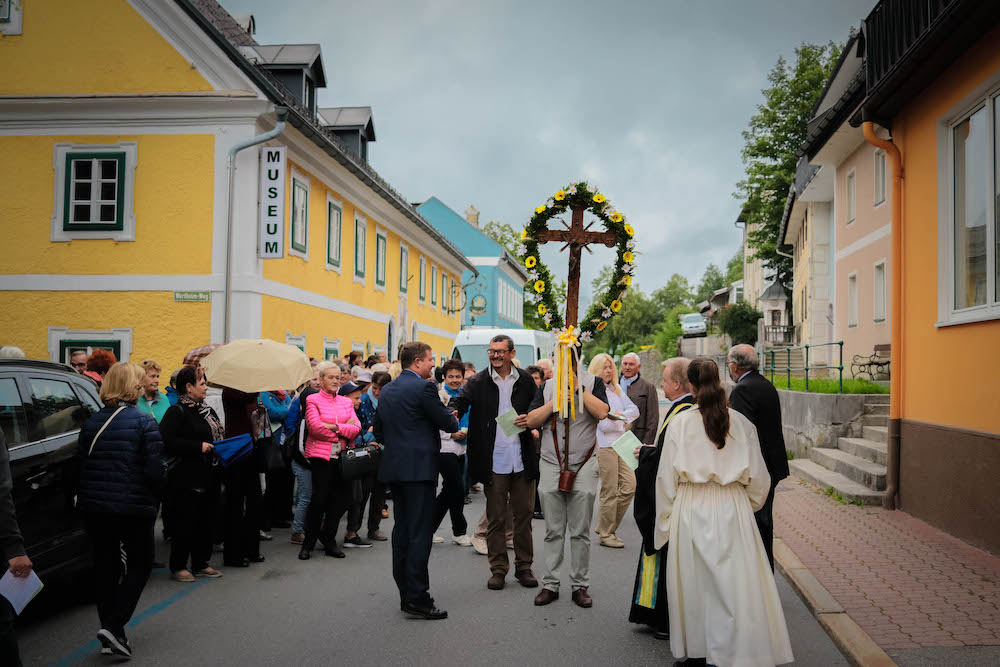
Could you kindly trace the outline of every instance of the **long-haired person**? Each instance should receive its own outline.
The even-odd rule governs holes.
[[[305,536],[298,558],[303,561],[309,559],[318,539],[322,540],[326,555],[342,559],[346,554],[337,546],[336,537],[340,520],[349,507],[352,497],[352,486],[342,478],[339,465],[339,455],[349,442],[360,434],[360,424],[351,398],[337,395],[341,384],[341,367],[331,362],[321,362],[316,369],[319,375],[320,390],[306,398],[305,420],[308,430],[304,450],[312,473],[312,494],[306,517]]]
[[[145,386],[145,370],[136,364],[121,362],[110,367],[103,379],[100,396],[105,406],[85,422],[80,431],[78,455],[80,464],[78,504],[84,514],[86,528],[93,545],[97,606],[101,627],[97,635],[105,651],[127,657],[131,657],[131,648],[123,629],[131,617],[151,572],[154,550],[154,526],[157,507],[165,476],[161,435],[155,419],[134,407]]]
[[[755,426],[741,414],[729,408],[716,362],[700,357],[689,364],[687,375],[696,406],[676,416],[667,430],[656,481],[655,549],[661,549],[669,542],[667,573],[671,648],[674,658],[691,658],[721,667],[733,665],[758,666],[785,664],[793,660],[787,629],[771,568],[753,514],[764,504],[770,488],[770,478],[760,448]]]
[[[179,396],[177,404],[168,408],[160,423],[160,429],[168,462],[167,504],[172,521],[172,540],[169,566],[173,580],[188,583],[195,581],[195,576],[217,578],[222,574],[208,565],[212,550],[213,527],[219,498],[221,466],[214,452],[214,442],[224,438],[224,430],[218,415],[204,401],[208,389],[204,374],[200,367],[184,366],[177,373],[176,386]]]
[[[597,454],[601,481],[599,521],[597,529],[602,547],[623,548],[625,543],[617,537],[616,533],[635,493],[635,473],[611,446],[627,431],[629,425],[639,417],[639,410],[619,386],[617,368],[611,356],[605,353],[595,355],[588,368],[589,373],[604,380],[610,414],[598,424],[597,435],[598,450]]]

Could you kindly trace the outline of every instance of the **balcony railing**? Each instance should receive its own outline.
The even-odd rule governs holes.
[[[865,60],[867,87],[870,92],[887,75],[906,54],[930,29],[937,18],[957,0],[881,0],[870,13],[864,24],[865,38]]]
[[[789,345],[793,343],[795,327],[791,325],[764,325],[764,342],[781,345]]]

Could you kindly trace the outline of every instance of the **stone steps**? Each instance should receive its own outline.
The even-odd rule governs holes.
[[[838,449],[863,459],[883,466],[887,466],[887,444],[875,442],[861,438],[856,438],[840,437],[838,440]]]
[[[789,462],[789,466],[793,474],[827,489],[833,488],[848,503],[858,501],[865,505],[876,505],[881,503],[883,494],[873,490],[841,474],[825,468],[812,460],[804,459],[794,459]]]
[[[874,426],[864,425],[862,429],[862,438],[870,440],[880,443],[888,443],[888,430],[887,426]]]
[[[888,415],[872,414],[864,414],[862,418],[862,426],[876,426],[887,427],[888,423]]]
[[[811,452],[811,459],[820,465],[853,481],[863,485],[874,491],[883,491],[886,486],[886,467],[839,449],[825,448],[814,448]]]
[[[883,415],[888,417],[889,413],[889,403],[865,403],[864,410],[864,415]]]

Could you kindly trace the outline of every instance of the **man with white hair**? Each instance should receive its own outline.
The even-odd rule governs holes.
[[[626,392],[629,399],[639,410],[639,417],[628,426],[639,441],[647,445],[652,445],[655,439],[657,426],[659,422],[659,399],[656,389],[652,383],[640,376],[641,362],[639,356],[634,353],[628,353],[623,358],[621,364],[621,376],[619,382],[621,389]]]
[[[554,374],[554,368],[553,363],[551,359],[547,357],[538,360],[536,365],[542,368],[544,372],[544,376],[542,380],[544,384],[544,381],[552,378]]]

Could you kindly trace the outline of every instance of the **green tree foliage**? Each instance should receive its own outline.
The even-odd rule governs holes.
[[[673,308],[680,305],[691,305],[693,301],[693,294],[692,289],[687,278],[675,272],[671,277],[666,285],[654,291],[650,297],[658,314],[662,317]]]
[[[755,345],[757,341],[757,321],[762,318],[763,314],[746,301],[730,305],[722,309],[718,316],[719,326],[722,332],[730,336],[733,344],[745,344]]]
[[[729,261],[727,265],[726,283],[730,284],[739,280],[743,279],[744,250],[741,244],[737,251]]]
[[[747,240],[755,258],[760,258],[766,268],[776,271],[778,280],[786,285],[791,277],[792,261],[777,253],[779,228],[787,193],[794,177],[797,160],[796,151],[807,135],[807,125],[815,105],[843,48],[832,42],[826,45],[803,44],[797,49],[794,65],[789,65],[781,56],[767,78],[771,86],[762,91],[764,98],[743,134],[744,144],[742,156],[746,169],[745,178],[738,182],[734,196],[743,203],[748,229]]]
[[[718,266],[713,263],[708,265],[703,275],[701,282],[698,287],[694,299],[695,304],[705,301],[711,298],[713,292],[727,285],[726,277],[721,271]]]
[[[622,304],[621,310],[610,319],[605,330],[594,336],[593,340],[584,346],[584,356],[591,358],[596,352],[609,351],[615,354],[622,354],[632,351],[638,351],[642,345],[652,344],[655,330],[660,321],[661,315],[652,300],[643,293],[634,282]],[[596,283],[601,279],[601,274],[591,282]]]
[[[685,304],[679,304],[670,309],[662,321],[654,336],[654,344],[665,360],[678,355],[678,340],[682,334],[680,322],[680,317],[685,314],[695,312],[694,308]]]

